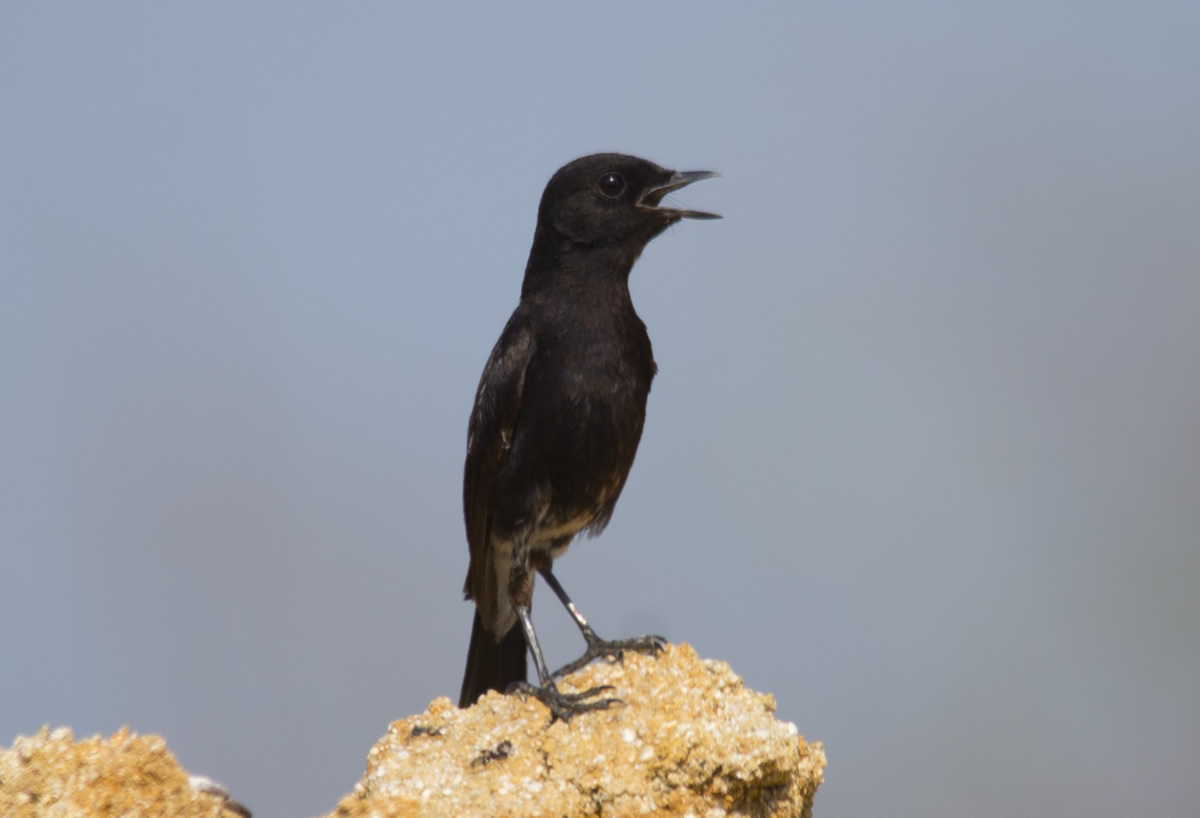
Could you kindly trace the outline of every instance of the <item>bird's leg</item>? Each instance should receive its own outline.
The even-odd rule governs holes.
[[[594,687],[579,693],[563,693],[559,691],[553,677],[549,672],[533,627],[529,606],[517,605],[516,609],[529,650],[533,656],[539,680],[538,687],[523,681],[514,683],[507,691],[537,697],[551,712],[551,722],[560,719],[567,722],[577,713],[606,709],[620,700],[613,698],[595,698],[614,688],[607,685]]]
[[[581,668],[598,658],[614,658],[619,661],[623,661],[623,651],[628,650],[650,654],[656,656],[665,648],[666,641],[662,636],[652,635],[620,640],[605,640],[599,637],[589,624],[552,573],[549,567],[543,567],[538,570],[575,621],[587,643],[587,647],[583,655],[554,672],[551,677],[560,678]]]

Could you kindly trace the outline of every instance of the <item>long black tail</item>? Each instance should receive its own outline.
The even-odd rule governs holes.
[[[463,708],[468,707],[489,690],[505,691],[512,683],[527,680],[526,647],[522,629],[515,625],[498,643],[490,632],[483,628],[480,613],[476,609],[466,667],[459,704]]]

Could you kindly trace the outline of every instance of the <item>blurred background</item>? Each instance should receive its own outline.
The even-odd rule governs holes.
[[[260,818],[318,815],[351,789],[388,723],[458,690],[473,609],[460,595],[468,559],[459,500],[467,418],[481,367],[516,301],[541,189],[561,163],[596,150],[630,151],[671,167],[724,173],[673,198],[726,219],[680,224],[649,246],[631,282],[660,364],[640,453],[613,522],[601,538],[577,542],[556,572],[603,635],[661,634],[731,663],[752,687],[776,694],[780,716],[826,744],[831,767],[815,804],[819,816],[1196,815],[1200,700],[1200,7],[1191,2],[639,4],[436,7],[366,4],[4,4],[0,18],[0,744],[49,724],[90,733],[161,733],[187,769],[219,779]],[[552,665],[574,657],[583,645],[544,586],[535,612]]]

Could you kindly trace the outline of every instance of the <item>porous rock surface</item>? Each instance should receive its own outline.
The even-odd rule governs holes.
[[[164,739],[155,735],[139,736],[124,728],[107,738],[96,736],[76,741],[70,729],[44,727],[34,736],[19,736],[9,750],[0,750],[0,815],[4,818],[104,818],[120,816],[152,816],[156,818],[238,818],[249,814],[244,807],[228,798],[222,787],[203,777],[189,776],[168,750]]]
[[[722,816],[810,816],[814,794],[823,777],[825,758],[821,742],[807,743],[793,724],[774,719],[774,697],[748,690],[725,662],[700,660],[689,645],[670,646],[658,657],[627,653],[623,663],[595,663],[561,682],[563,691],[577,692],[597,685],[612,685],[623,704],[551,724],[548,710],[536,699],[490,693],[472,707],[461,711],[447,698],[436,699],[425,713],[394,722],[369,754],[366,775],[328,818],[456,816],[581,816],[629,816],[645,814],[715,818]]]
[[[623,703],[551,724],[548,710],[537,700],[489,693],[473,707],[461,711],[445,698],[436,699],[425,713],[395,722],[369,753],[366,775],[327,818],[462,816],[567,818],[650,814],[701,818],[811,816],[813,796],[823,777],[825,757],[821,742],[806,742],[794,725],[774,719],[774,698],[748,690],[725,662],[700,660],[688,645],[668,646],[658,658],[629,653],[622,663],[597,662],[562,681],[563,691],[580,691],[596,685],[612,685]],[[0,818],[103,818],[119,816],[158,818],[247,818],[249,812],[213,781],[183,771],[161,737],[121,730],[111,736],[76,740],[69,728],[48,729],[17,738],[12,748],[0,751]]]

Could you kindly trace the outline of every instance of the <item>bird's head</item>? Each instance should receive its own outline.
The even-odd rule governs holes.
[[[664,207],[661,202],[665,196],[694,182],[719,175],[710,171],[672,171],[640,158],[622,154],[603,153],[584,156],[569,163],[556,172],[547,185],[540,203],[538,217],[539,227],[547,228],[575,243],[589,245],[618,241],[645,244],[672,224],[684,218],[715,219],[720,215],[701,211]]]

